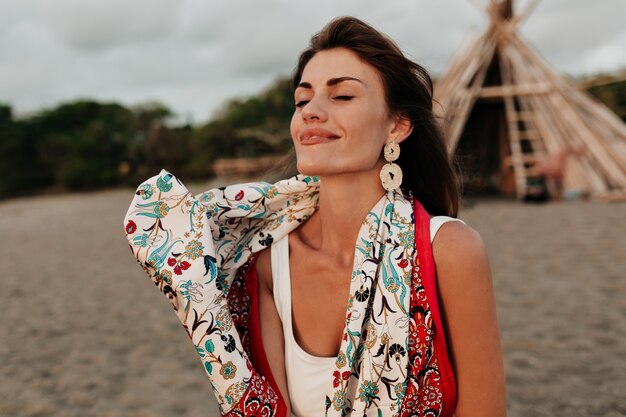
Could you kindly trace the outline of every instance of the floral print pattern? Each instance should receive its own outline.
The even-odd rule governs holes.
[[[317,209],[319,178],[301,175],[273,184],[259,182],[216,188],[194,197],[175,176],[164,171],[140,185],[126,216],[123,226],[132,251],[141,266],[171,303],[200,356],[223,415],[278,415],[278,397],[265,378],[255,370],[250,360],[250,343],[247,329],[250,301],[245,289],[246,273],[253,255],[298,227]],[[414,238],[415,223],[413,198],[396,191],[388,191],[377,203],[363,221],[355,248],[355,259],[344,333],[334,372],[329,376],[326,400],[326,416],[369,415],[403,416],[416,415],[440,415],[442,397],[438,367],[433,347],[433,327],[427,297],[423,290]]]

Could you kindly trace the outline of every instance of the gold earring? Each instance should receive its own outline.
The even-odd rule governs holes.
[[[388,191],[398,188],[402,183],[402,171],[399,165],[392,162],[397,160],[400,154],[400,146],[396,142],[392,141],[386,143],[383,151],[384,157],[387,162],[382,168],[380,172],[380,176],[383,188]]]

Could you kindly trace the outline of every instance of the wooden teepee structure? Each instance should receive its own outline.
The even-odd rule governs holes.
[[[517,34],[518,27],[538,2],[531,0],[523,14],[514,15],[513,0],[490,0],[487,9],[490,20],[489,28],[471,44],[456,55],[448,69],[435,87],[436,112],[442,117],[450,154],[457,154],[465,175],[466,187],[490,188],[504,194],[525,196],[529,180],[536,176],[535,164],[549,154],[570,146],[584,148],[584,157],[568,160],[564,181],[566,187],[588,192],[597,197],[626,198],[626,125],[606,107],[578,89],[574,84],[561,77],[544,63]]]

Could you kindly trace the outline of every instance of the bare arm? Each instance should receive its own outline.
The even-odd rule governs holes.
[[[448,346],[457,382],[458,398],[455,417],[501,417],[506,415],[506,397],[503,365],[495,307],[491,273],[484,244],[478,233],[469,227],[459,222],[450,222],[443,225],[433,242],[433,255],[435,260],[443,317],[447,334]]]
[[[285,366],[284,339],[281,320],[275,305],[273,294],[271,267],[270,249],[265,249],[260,252],[255,265],[259,279],[258,291],[259,297],[259,310],[262,338],[264,350],[274,378],[288,409],[287,415],[290,415],[290,403],[288,391]]]

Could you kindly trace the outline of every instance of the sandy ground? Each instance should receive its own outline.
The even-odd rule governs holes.
[[[183,416],[218,416],[207,379],[193,348],[169,306],[131,257],[120,225],[132,196],[132,189],[94,193],[36,197],[0,202],[0,270],[4,271],[0,308],[0,416],[128,416],[132,417]],[[532,206],[506,201],[479,201],[460,216],[482,234],[490,251],[506,367],[509,416],[606,416],[626,416],[626,204],[579,202]],[[194,193],[209,187],[195,187]]]

